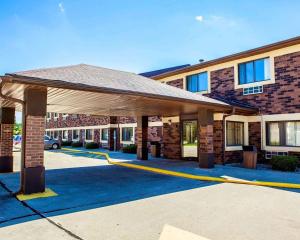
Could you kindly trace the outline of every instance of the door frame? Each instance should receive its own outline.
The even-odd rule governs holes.
[[[196,121],[197,126],[196,127],[198,133],[198,115],[196,114],[192,114],[190,115],[181,115],[180,118],[180,134],[181,142],[180,140],[181,148],[181,157],[183,160],[194,161],[198,161],[199,152],[198,150],[199,144],[197,144],[197,157],[184,157],[183,140],[183,133],[184,121]],[[197,132],[197,143],[199,140],[199,136]]]

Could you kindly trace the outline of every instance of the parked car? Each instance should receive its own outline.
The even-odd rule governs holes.
[[[15,135],[13,138],[13,148],[16,149],[21,149],[22,136],[20,135]]]
[[[61,147],[59,141],[50,137],[46,135],[45,134],[44,141],[44,148],[47,149],[59,149]]]

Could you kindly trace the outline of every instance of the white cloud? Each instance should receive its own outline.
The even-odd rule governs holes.
[[[196,16],[195,19],[200,22],[204,22],[202,23],[208,26],[215,27],[224,27],[226,28],[230,27],[234,27],[238,25],[238,23],[236,20],[221,16],[217,15],[212,15],[206,16],[204,19],[204,16],[198,15],[200,16]]]
[[[62,2],[58,4],[59,9],[61,13],[64,13],[65,11],[64,7]]]
[[[200,22],[202,22],[204,20],[203,16],[199,15],[200,16],[196,16],[195,19]]]

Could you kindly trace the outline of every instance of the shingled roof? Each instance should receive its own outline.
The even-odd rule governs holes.
[[[170,67],[156,70],[140,73],[138,74],[143,76],[146,77],[150,77],[150,78],[158,75],[173,71],[177,70],[190,66],[190,64],[184,64],[186,65],[182,65]]]
[[[71,87],[76,89],[81,88],[81,89],[105,92],[134,94],[147,96],[148,97],[152,96],[170,99],[172,99],[210,104],[229,106],[227,103],[207,97],[189,92],[175,87],[160,83],[157,81],[141,76],[134,73],[116,70],[95,66],[84,64],[80,64],[78,65],[66,66],[62,67],[48,68],[18,72],[10,74],[6,74],[6,76],[11,76],[19,82],[26,83],[35,83],[55,87]]]

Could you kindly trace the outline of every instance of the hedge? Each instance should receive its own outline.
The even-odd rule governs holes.
[[[71,146],[72,145],[72,141],[62,141],[61,145],[64,146]]]
[[[127,153],[136,154],[137,152],[137,146],[133,144],[129,145],[128,145],[124,147],[123,147],[122,151],[124,152],[122,153]]]
[[[285,171],[296,171],[297,167],[299,163],[299,161],[297,157],[295,156],[273,156],[271,160],[271,163],[272,169],[276,170]]]
[[[81,147],[83,146],[82,142],[72,142],[71,146],[74,148]]]
[[[99,148],[99,144],[95,142],[89,142],[85,144],[85,148],[88,149],[95,149]]]

